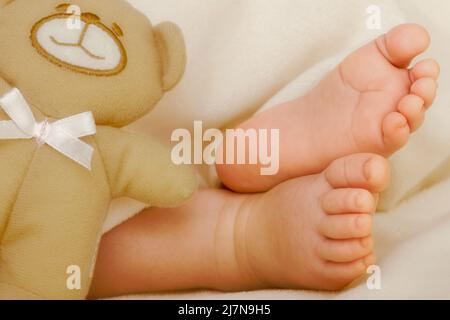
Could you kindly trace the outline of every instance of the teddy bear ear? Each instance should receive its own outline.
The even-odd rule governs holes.
[[[162,62],[162,66],[163,76],[162,80],[163,86],[163,90],[167,91],[176,86],[181,79],[184,73],[186,65],[186,49],[184,39],[182,32],[178,26],[170,22],[164,22],[154,27],[155,37]]]

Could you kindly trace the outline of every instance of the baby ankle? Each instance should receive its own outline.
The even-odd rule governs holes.
[[[248,241],[252,241],[249,235],[249,219],[252,214],[251,206],[254,200],[253,196],[230,194],[223,206],[218,219],[216,230],[216,250],[215,254],[216,260],[216,268],[218,289],[230,291],[239,290],[249,290],[266,288],[267,286],[260,278],[254,268],[252,256],[249,252]]]

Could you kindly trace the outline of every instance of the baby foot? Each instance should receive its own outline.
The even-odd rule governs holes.
[[[390,155],[406,144],[411,133],[418,129],[424,120],[426,110],[432,103],[435,97],[440,66],[432,59],[422,61],[407,69],[413,59],[423,52],[429,47],[430,39],[426,30],[417,25],[408,24],[399,26],[348,56],[337,68],[328,75],[311,91],[307,95],[267,111],[243,124],[242,128],[280,129],[280,170],[277,175],[270,177],[260,177],[260,166],[218,166],[218,173],[224,183],[233,190],[243,192],[254,192],[265,191],[282,181],[292,178],[320,172],[333,160],[346,155],[363,152],[376,153],[385,156]]]
[[[376,209],[378,194],[387,186],[389,178],[389,169],[387,161],[380,156],[368,154],[360,154],[345,157],[333,162],[322,174],[291,180],[281,184],[267,193],[261,195],[249,196],[247,204],[242,207],[247,213],[237,221],[238,230],[245,230],[244,241],[237,241],[237,257],[242,261],[248,261],[248,268],[265,287],[335,290],[341,289],[364,274],[369,266],[375,264],[375,256],[373,252],[372,227],[372,215]]]
[[[426,109],[431,106],[436,94],[439,71],[439,66],[436,61],[431,59],[422,61],[417,64],[411,69],[406,69],[414,58],[428,48],[430,42],[428,34],[422,27],[415,25],[404,25],[396,28],[387,34],[349,56],[338,68],[339,76],[343,91],[354,91],[353,103],[343,100],[342,109],[336,116],[336,121],[343,120],[351,114],[351,122],[347,128],[348,142],[353,144],[353,148],[365,152],[374,152],[387,156],[393,153],[406,144],[410,134],[416,130],[423,122]],[[342,92],[345,98],[350,92]],[[346,113],[344,117],[341,112]]]

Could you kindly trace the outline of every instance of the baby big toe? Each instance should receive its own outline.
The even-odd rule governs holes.
[[[342,263],[348,262],[352,262],[363,258],[367,256],[372,253],[373,249],[373,239],[370,237],[361,239],[341,240],[333,240],[325,239],[322,244],[318,248],[318,253],[322,259],[333,262]]]
[[[434,78],[424,77],[426,78],[421,78],[417,80],[412,84],[411,89],[411,93],[420,97],[424,100],[424,102],[425,108],[429,108],[432,104],[436,96],[437,90],[437,82]]]
[[[372,232],[372,216],[368,214],[348,214],[346,215],[329,215],[323,218],[320,222],[318,226],[318,230],[321,235],[329,239],[339,240],[343,240],[361,238],[369,237]]]
[[[405,24],[396,27],[389,32],[384,36],[380,38],[377,42],[380,49],[388,60],[394,65],[401,68],[407,67],[414,58],[425,51],[429,47],[430,41],[430,37],[426,29],[416,24]]]

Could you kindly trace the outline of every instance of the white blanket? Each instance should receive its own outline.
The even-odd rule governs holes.
[[[229,294],[210,292],[198,292],[140,296],[135,298],[210,299],[304,299],[327,298],[354,299],[385,298],[450,298],[450,108],[450,28],[446,25],[450,10],[450,3],[442,0],[376,0],[224,0],[220,1],[202,0],[128,0],[147,15],[154,24],[167,19],[176,22],[184,31],[187,43],[189,60],[186,74],[181,84],[164,98],[155,111],[144,119],[131,126],[129,130],[160,135],[163,139],[169,139],[171,131],[176,128],[192,128],[194,120],[203,120],[205,127],[227,127],[259,111],[304,93],[349,52],[397,24],[404,22],[417,22],[426,26],[432,34],[433,44],[431,51],[425,55],[438,58],[443,69],[437,102],[428,115],[427,123],[413,138],[409,145],[393,157],[393,182],[391,188],[383,195],[381,209],[385,212],[377,214],[375,230],[376,249],[382,273],[382,290],[368,290],[364,278],[343,292],[331,293],[274,290]],[[141,210],[145,205],[126,199],[118,199],[111,207],[111,212],[105,227],[105,231]],[[367,28],[367,9],[376,4],[381,10],[381,31]],[[205,184],[213,185],[217,182],[213,175],[203,175]]]

